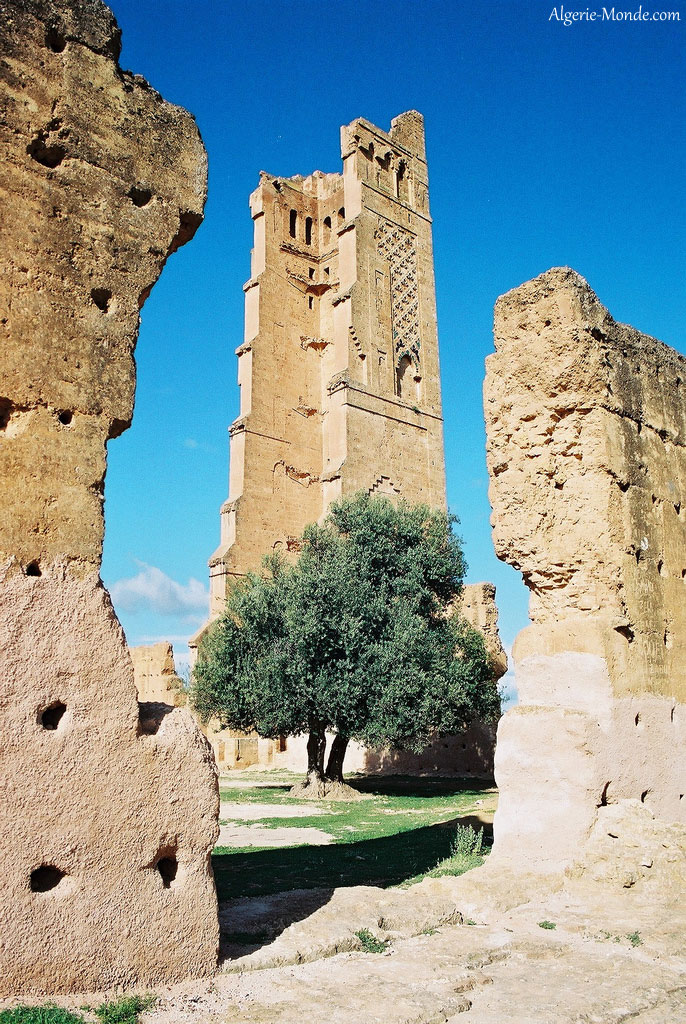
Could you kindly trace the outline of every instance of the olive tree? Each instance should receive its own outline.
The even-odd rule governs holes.
[[[482,636],[451,610],[460,593],[466,567],[459,539],[452,532],[456,519],[442,510],[361,494],[333,503],[324,522],[305,528],[300,555],[293,565],[274,555],[265,558],[262,574],[251,574],[231,588],[224,613],[203,641],[193,676],[192,704],[205,720],[217,715],[225,726],[267,737],[308,733],[307,783],[312,791],[321,792],[327,780],[341,782],[346,747],[351,738],[373,747],[386,746],[421,751],[436,732],[457,733],[474,717],[490,719],[498,716],[501,702]],[[336,734],[325,766],[326,732]]]

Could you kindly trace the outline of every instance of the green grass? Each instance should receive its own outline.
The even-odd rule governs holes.
[[[0,1024],[84,1024],[85,1017],[52,1004],[46,1004],[41,1006],[30,1006],[24,1005],[0,1012]],[[137,1024],[140,1013],[152,1006],[156,999],[155,995],[123,997],[116,1001],[102,1004],[94,1008],[85,1006],[80,1009],[91,1015],[95,1015],[102,1024]]]
[[[455,849],[456,827],[462,817],[476,810],[476,799],[483,799],[485,806],[496,800],[490,785],[473,780],[404,777],[352,778],[349,783],[370,798],[353,802],[317,801],[312,805],[323,813],[288,818],[275,816],[258,819],[261,826],[270,828],[311,827],[330,833],[334,842],[325,846],[215,848],[213,862],[220,900],[244,896],[258,896],[300,888],[326,888],[365,884],[386,886],[417,881],[427,875],[458,874],[481,863],[487,850]],[[221,789],[222,799],[235,803],[303,803],[288,796],[289,785],[299,777],[281,775],[271,786],[254,787],[255,775],[241,774],[242,788]],[[240,823],[240,818],[221,818]],[[264,782],[266,773],[260,773],[259,780]]]
[[[556,924],[548,920],[545,920],[538,923],[539,927],[545,930],[556,930]]]
[[[640,936],[640,931],[635,931],[626,935],[626,937],[634,948],[643,944],[643,940]]]
[[[62,1008],[49,1004],[42,1006],[19,1006],[9,1010],[0,1011],[0,1024],[82,1024],[83,1018]]]
[[[403,886],[408,886],[416,883],[427,877],[437,878],[447,876],[457,876],[483,864],[487,851],[483,851],[484,833],[483,828],[478,831],[468,825],[462,825],[458,823],[455,828],[450,851],[447,857],[439,860],[435,867],[405,881]]]

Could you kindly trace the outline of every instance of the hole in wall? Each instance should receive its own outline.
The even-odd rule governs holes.
[[[314,268],[309,268],[309,279],[314,279]]]
[[[313,309],[313,298],[314,297],[310,296],[308,298],[308,307],[310,310]]]
[[[66,155],[66,151],[64,147],[56,143],[48,143],[45,135],[42,131],[36,138],[31,141],[27,147],[27,153],[34,160],[40,164],[50,169],[56,168],[64,159]]]
[[[297,211],[291,208],[289,216],[289,231],[290,237],[295,239],[297,236]]]
[[[663,575],[664,575],[663,570],[663,564],[664,566],[663,560],[660,559],[657,564],[657,568],[658,574]]]
[[[151,201],[152,193],[149,189],[140,188],[136,186],[132,186],[127,194],[127,196],[133,203],[136,207],[141,208],[147,205]]]
[[[65,872],[53,865],[43,865],[31,872],[30,881],[30,887],[32,892],[47,892],[56,888],[65,876]]]
[[[39,564],[37,560],[33,560],[27,564],[25,572],[27,576],[40,577],[42,574]]]
[[[675,705],[673,705],[670,711],[670,722],[674,722],[675,709]]]
[[[72,423],[73,415],[71,411],[67,410],[63,410],[58,412],[57,417],[59,422],[63,425],[68,426]]]
[[[95,305],[103,312],[108,312],[110,301],[112,297],[112,293],[110,290],[103,288],[95,288],[91,290],[91,298]]]
[[[645,801],[650,791],[648,788],[641,793],[641,795],[640,799],[642,803],[645,803]]]
[[[617,484],[620,490],[625,494],[628,490],[630,486],[629,481],[624,481],[616,480]]]
[[[5,430],[9,423],[13,409],[13,403],[8,399],[0,398],[0,430]]]
[[[165,717],[175,709],[172,706],[161,702],[138,702],[139,718],[138,735],[156,735]]]
[[[66,46],[66,40],[63,34],[54,27],[48,29],[45,38],[45,43],[47,47],[55,53],[59,53],[63,52]]]
[[[640,722],[640,713],[636,713],[634,721],[635,721],[635,725],[638,726]]]
[[[56,730],[61,720],[67,709],[65,704],[60,701],[55,701],[43,710],[40,714],[39,719],[40,723],[45,730],[52,731]]]
[[[173,881],[174,883],[178,869],[178,861],[175,853],[168,853],[157,861],[156,866],[162,880],[162,884],[165,889],[171,889]]]
[[[313,221],[311,217],[307,217],[305,223],[305,245],[311,245],[312,239],[312,231]]]
[[[633,642],[635,634],[633,630],[630,625],[615,626],[615,631],[625,638],[629,643]]]
[[[610,783],[611,782],[607,781],[604,786],[601,793],[599,802],[597,806],[608,806],[608,791]]]

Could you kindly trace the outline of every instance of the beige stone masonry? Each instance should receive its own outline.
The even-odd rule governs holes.
[[[176,673],[172,644],[168,642],[159,642],[153,645],[129,647],[129,653],[133,662],[134,679],[139,702],[154,702],[168,704],[174,707],[185,706],[186,696],[181,679]]]
[[[640,799],[659,819],[686,821],[686,359],[662,343],[612,319],[582,277],[568,268],[556,268],[498,299],[495,314],[495,354],[489,357],[484,391],[493,532],[497,555],[521,571],[530,592],[531,625],[518,636],[513,653],[520,704],[500,721],[495,774],[502,794],[496,820],[496,855],[528,858],[545,869],[568,860],[594,824],[598,807],[629,798]]]
[[[398,496],[440,507],[445,505],[445,478],[428,183],[422,115],[412,110],[395,118],[388,133],[361,118],[341,130],[343,173],[284,178],[263,173],[250,202],[254,225],[251,277],[245,286],[245,338],[237,353],[241,401],[239,417],[230,428],[230,494],[222,510],[221,544],[210,560],[211,618],[223,611],[228,580],[259,568],[263,554],[273,550],[296,553],[296,539],[308,523],[321,519],[333,499],[362,490]]]
[[[106,444],[131,424],[135,386],[134,349],[142,305],[170,253],[189,239],[202,219],[207,163],[197,128],[188,113],[167,103],[142,79],[118,68],[119,30],[109,10],[98,0],[0,0],[0,210],[0,716],[3,740],[0,749],[0,850],[0,996],[157,984],[208,973],[215,967],[218,943],[216,896],[209,858],[217,834],[218,786],[210,749],[186,710],[165,708],[139,716],[132,666],[122,631],[100,579]]]

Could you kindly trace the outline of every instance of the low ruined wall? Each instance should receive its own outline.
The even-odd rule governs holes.
[[[555,269],[499,298],[495,312],[495,354],[488,358],[484,393],[494,542],[498,556],[520,570],[530,591],[530,626],[518,636],[513,653],[520,704],[500,721],[496,754],[496,777],[501,793],[495,828],[495,855],[517,857],[545,869],[567,862],[593,826],[598,807],[628,798],[640,799],[659,819],[686,821],[686,371],[686,359],[658,341],[612,319],[582,277],[567,268]]]
[[[128,647],[133,666],[135,684],[139,702],[155,702],[177,707],[184,706],[188,699],[181,679],[176,673],[172,644],[168,642],[159,642],[152,645]]]
[[[142,79],[118,68],[119,29],[101,0],[0,0],[0,136],[3,159],[0,174],[0,475],[0,777],[3,781],[0,808],[0,996],[162,983],[211,971],[217,962],[218,932],[215,891],[209,858],[217,833],[218,796],[216,774],[209,747],[186,711],[148,708],[140,719],[130,659],[123,633],[99,577],[103,530],[103,489],[107,441],[118,436],[131,422],[135,384],[133,354],[141,306],[170,253],[190,238],[202,217],[206,175],[205,152],[191,116],[165,102]]]

